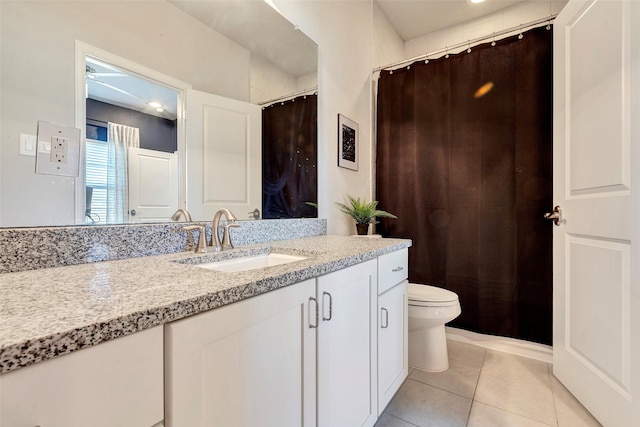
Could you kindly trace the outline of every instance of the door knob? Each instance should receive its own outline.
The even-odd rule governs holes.
[[[555,206],[552,212],[544,214],[544,218],[553,221],[556,226],[560,226],[560,224],[562,221],[562,210],[559,206]]]
[[[252,211],[247,214],[249,214],[249,218],[256,220],[260,219],[260,210],[256,208]]]

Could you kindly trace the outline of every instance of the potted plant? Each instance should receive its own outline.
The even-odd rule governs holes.
[[[377,217],[398,218],[394,215],[382,210],[377,210],[378,201],[367,202],[365,198],[362,202],[359,198],[355,198],[349,195],[346,196],[349,200],[349,205],[337,202],[336,205],[345,213],[352,217],[356,223],[357,235],[366,235],[368,232],[369,224],[377,222],[375,218]]]

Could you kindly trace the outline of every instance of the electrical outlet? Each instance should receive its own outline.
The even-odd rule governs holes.
[[[67,154],[68,150],[69,142],[68,138],[60,137],[56,136],[52,136],[51,141],[50,158],[51,162],[60,163],[67,163]]]
[[[36,154],[36,173],[40,174],[55,175],[70,177],[79,177],[79,166],[81,158],[81,146],[80,142],[81,130],[76,128],[58,125],[42,121],[38,121],[38,126]]]

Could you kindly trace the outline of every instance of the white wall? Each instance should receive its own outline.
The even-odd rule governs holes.
[[[193,84],[194,88],[245,100],[249,100],[249,52],[237,54],[236,60],[215,61],[221,56],[235,51],[232,41],[222,45],[218,35],[197,21],[178,13],[172,6],[159,2],[31,2],[0,2],[2,39],[1,43],[2,79],[0,176],[3,183],[0,213],[3,226],[11,223],[13,206],[28,204],[30,213],[39,224],[72,223],[55,217],[44,220],[58,200],[72,196],[73,190],[67,179],[32,175],[32,158],[17,155],[19,132],[35,133],[35,125],[38,119],[73,125],[73,72],[72,68],[73,42],[76,38]],[[317,77],[319,88],[318,135],[319,215],[327,220],[330,234],[352,234],[355,228],[348,217],[337,210],[335,201],[344,201],[345,193],[371,199],[374,179],[373,159],[371,68],[413,56],[549,15],[548,2],[531,1],[485,18],[408,41],[400,53],[401,40],[378,8],[367,0],[322,1],[275,0],[282,14],[319,45],[319,68]],[[337,167],[337,117],[340,112],[359,124],[359,171],[353,171]],[[23,190],[35,179],[39,181],[37,197]],[[109,22],[115,22],[128,30],[113,32]],[[552,12],[556,13],[565,2],[554,2]],[[59,29],[55,32],[43,31],[53,25]],[[237,77],[240,69],[246,69],[246,76]],[[210,58],[202,53],[217,50]],[[101,17],[94,20],[87,19],[88,14]],[[73,206],[67,216],[73,217]],[[8,192],[7,187],[19,190]],[[45,55],[32,54],[43,51]]]
[[[296,77],[279,68],[263,57],[252,54],[251,58],[250,79],[250,103],[258,104],[262,104],[268,101],[284,97],[302,90],[317,86],[317,73],[313,73],[296,78]]]
[[[374,68],[399,61],[405,58],[404,53],[405,42],[393,27],[378,3],[373,1],[373,12],[372,17],[373,21],[372,44],[372,66]]]
[[[370,84],[371,62],[370,52],[372,31],[371,20],[371,3],[367,0],[333,1],[313,1],[275,0],[276,4],[286,18],[296,25],[319,46],[318,95],[318,191],[319,217],[327,219],[329,234],[355,234],[355,227],[347,216],[338,211],[335,201],[344,201],[347,193],[356,196],[371,198],[372,153],[371,136],[371,88]],[[360,135],[359,146],[359,171],[354,171],[337,167],[337,114],[342,114],[358,123]]]
[[[250,103],[260,104],[287,94],[293,93],[297,91],[297,82],[296,78],[286,73],[267,60],[258,56],[252,55],[251,59],[250,78]]]
[[[313,73],[301,76],[297,78],[297,91],[306,90],[310,88],[317,87],[318,83],[318,78],[317,73]]]
[[[34,157],[19,156],[19,133],[35,134],[38,119],[74,127],[75,121],[74,88],[75,40],[79,40],[191,84],[196,89],[242,100],[249,99],[249,67],[250,55],[248,51],[165,2],[132,2],[97,1],[85,2],[53,1],[0,1],[0,74],[1,78],[0,152],[2,189],[0,210],[1,226],[48,225],[72,224],[74,220],[74,179],[34,174]]]

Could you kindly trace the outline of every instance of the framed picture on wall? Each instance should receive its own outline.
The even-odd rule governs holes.
[[[359,137],[358,124],[341,114],[338,114],[338,166],[353,170],[358,170],[358,139]]]

